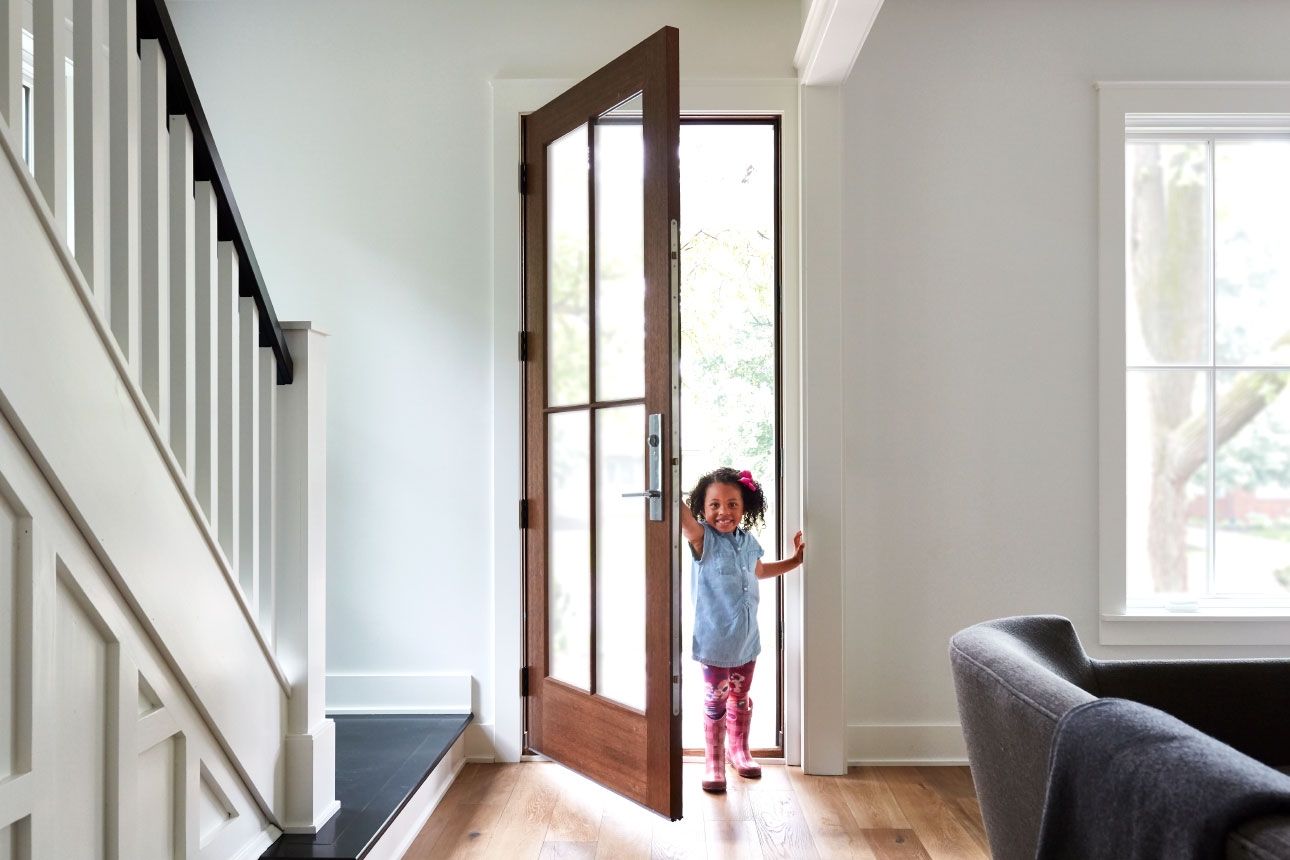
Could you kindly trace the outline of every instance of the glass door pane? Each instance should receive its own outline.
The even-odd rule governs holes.
[[[590,247],[588,182],[589,158],[587,125],[583,124],[551,144],[547,149],[548,189],[548,318],[549,344],[548,363],[548,406],[557,406],[588,402],[589,396]]]
[[[548,415],[548,460],[549,620],[548,655],[550,676],[586,690],[590,690],[590,573],[591,569],[590,546],[591,527],[587,503],[590,480],[591,448],[588,411],[580,410]]]
[[[600,694],[641,711],[645,709],[645,517],[641,498],[624,498],[623,493],[636,493],[646,486],[646,414],[643,404],[598,410],[596,428],[597,470],[597,561],[596,594],[597,689]]]
[[[604,401],[644,397],[644,254],[643,133],[638,106],[633,113],[631,106],[639,101],[635,100],[611,112],[595,127],[596,287],[596,375],[597,399]]]

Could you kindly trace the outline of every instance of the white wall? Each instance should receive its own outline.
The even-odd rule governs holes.
[[[464,3],[318,0],[223,0],[217,3],[171,3],[172,14],[279,317],[313,319],[329,331],[328,674],[468,674],[476,679],[472,705],[481,724],[493,722],[491,575],[487,542],[491,534],[492,237],[489,80],[496,78],[579,78],[666,24],[680,27],[683,77],[791,77],[801,9],[795,0],[674,0],[646,3],[563,0]],[[498,684],[501,695],[514,695],[516,678]],[[509,516],[515,500],[496,500],[496,509]]]
[[[1290,5],[1282,3],[1157,0],[887,0],[845,88],[845,313],[852,330],[842,350],[851,385],[845,396],[846,474],[847,711],[851,758],[951,756],[961,749],[945,644],[953,632],[979,620],[1013,614],[1052,611],[1072,617],[1089,651],[1103,657],[1285,655],[1290,649],[1108,649],[1097,645],[1097,345],[1096,80],[1290,80]]]

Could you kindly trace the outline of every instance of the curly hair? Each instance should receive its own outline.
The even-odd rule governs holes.
[[[743,505],[743,515],[740,525],[746,530],[759,529],[765,526],[765,515],[768,505],[760,482],[754,481],[756,490],[741,481],[742,473],[730,467],[721,467],[701,476],[690,495],[689,508],[697,520],[704,521],[704,505],[708,487],[714,484],[724,484],[738,487],[741,493]]]

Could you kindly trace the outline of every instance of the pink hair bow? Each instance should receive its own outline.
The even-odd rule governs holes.
[[[740,475],[739,482],[747,486],[751,490],[756,491],[758,486],[752,477],[750,471],[744,470],[739,473]]]

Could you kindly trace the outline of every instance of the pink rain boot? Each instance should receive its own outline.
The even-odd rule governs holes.
[[[727,728],[725,719],[719,718],[714,720],[704,715],[705,753],[705,774],[701,784],[704,791],[712,792],[722,792],[726,791],[725,766],[725,753],[724,744]]]
[[[747,708],[739,708],[732,698],[727,707],[726,723],[727,732],[727,755],[730,762],[740,776],[747,778],[760,778],[762,769],[753,759],[749,751],[748,735],[752,711],[752,699],[747,698]]]

